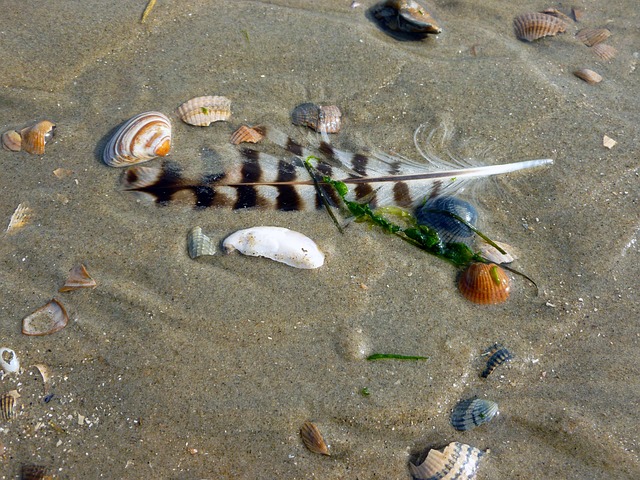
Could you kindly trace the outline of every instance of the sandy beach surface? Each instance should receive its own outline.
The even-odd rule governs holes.
[[[22,369],[0,378],[0,394],[16,389],[20,395],[16,417],[0,421],[0,479],[19,478],[22,464],[46,465],[60,478],[273,479],[409,479],[409,462],[419,462],[429,450],[457,441],[488,451],[478,469],[478,479],[640,479],[639,186],[639,14],[635,0],[577,2],[584,16],[564,34],[529,44],[516,39],[511,23],[517,14],[560,5],[541,2],[467,2],[436,0],[428,4],[444,33],[421,41],[401,41],[384,33],[366,12],[376,2],[343,0],[205,1],[159,1],[143,25],[139,21],[147,1],[8,1],[3,2],[0,31],[0,126],[3,132],[49,118],[58,127],[43,156],[0,150],[0,219],[3,232],[18,204],[28,204],[33,216],[23,229],[0,235],[0,346],[15,350]],[[306,101],[340,106],[344,125],[331,142],[347,150],[375,149],[419,160],[412,136],[417,126],[448,120],[456,128],[451,152],[487,164],[552,157],[554,165],[485,181],[467,193],[480,210],[482,228],[492,237],[513,245],[519,257],[513,266],[537,281],[539,292],[522,277],[512,276],[511,299],[497,306],[474,305],[459,295],[455,267],[367,224],[353,222],[342,236],[324,211],[290,212],[193,208],[188,203],[161,207],[141,202],[120,187],[122,171],[102,164],[101,153],[114,128],[137,113],[156,109],[170,116],[174,127],[171,158],[189,172],[201,172],[235,153],[228,136],[240,123],[267,124],[305,142],[311,133],[290,124],[290,110]],[[233,231],[255,225],[284,226],[311,236],[326,254],[326,265],[314,271],[299,270],[264,259],[224,254],[192,260],[186,252],[186,233],[197,224],[218,243]],[[196,95],[224,95],[232,100],[232,121],[201,128],[186,126],[174,115],[177,105]],[[501,414],[488,424],[460,433],[449,424],[450,411],[459,400],[476,396],[497,401]],[[21,319],[55,297],[65,305],[71,319],[65,329],[46,337],[23,336]],[[604,62],[573,35],[583,27],[608,27],[618,57]],[[496,341],[508,347],[515,357],[486,379],[480,377],[486,358],[481,354]],[[331,457],[306,450],[298,432],[304,421],[314,421],[330,446]],[[95,289],[58,293],[70,269],[82,262],[99,285]],[[425,361],[366,361],[372,352],[428,356]],[[598,71],[604,81],[591,86],[571,73],[582,66]],[[51,370],[48,402],[35,364]],[[611,150],[602,146],[605,134],[618,142]]]

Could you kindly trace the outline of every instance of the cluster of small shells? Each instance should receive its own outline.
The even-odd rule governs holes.
[[[56,125],[48,120],[44,120],[22,129],[19,131],[13,129],[3,133],[1,138],[3,149],[16,152],[21,150],[31,154],[40,155],[45,154],[45,146],[54,136]]]
[[[318,132],[333,133],[339,133],[341,126],[341,112],[339,108],[333,105],[329,106],[320,106],[313,103],[304,103],[295,107],[291,115],[292,124],[297,125],[306,126]]]

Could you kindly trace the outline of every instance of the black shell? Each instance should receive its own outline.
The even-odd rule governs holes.
[[[450,212],[460,217],[469,224],[475,227],[478,219],[478,214],[476,209],[470,203],[455,197],[445,196],[428,199],[423,206],[419,206],[416,212],[416,217],[419,224],[428,226],[436,230],[444,243],[463,243],[469,246],[473,246],[475,233],[470,228],[453,217],[445,213],[439,213],[437,211]]]
[[[491,355],[487,362],[487,365],[481,375],[484,378],[488,377],[499,365],[503,363],[512,359],[513,355],[508,349],[497,343],[490,347],[487,351],[487,353],[491,353]]]
[[[498,412],[498,404],[493,401],[475,398],[464,400],[458,403],[452,412],[451,419],[451,424],[456,430],[465,431],[481,425],[491,420]]]

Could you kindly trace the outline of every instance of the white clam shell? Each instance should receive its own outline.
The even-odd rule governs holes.
[[[106,145],[103,155],[104,164],[114,167],[124,167],[150,160],[154,158],[167,155],[171,147],[171,124],[169,118],[160,112],[144,112],[130,119],[121,126]]]
[[[20,363],[16,353],[12,350],[3,346],[0,350],[0,367],[7,373],[13,373],[18,371],[20,367]],[[9,361],[5,360],[5,353],[8,353]]]
[[[318,248],[315,242],[301,233],[280,227],[266,226],[259,226],[237,231],[226,238],[223,243],[223,247],[227,253],[237,250],[245,255],[265,257],[300,269],[313,269],[324,265],[324,255]]]

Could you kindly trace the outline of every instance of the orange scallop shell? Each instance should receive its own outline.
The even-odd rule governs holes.
[[[52,138],[54,131],[56,125],[51,122],[46,120],[37,123],[20,131],[22,139],[21,144],[22,150],[32,154],[41,155],[45,153],[45,144]]]
[[[230,139],[231,143],[235,145],[242,143],[258,143],[264,138],[266,131],[265,127],[262,126],[250,127],[246,125],[241,125],[232,135]]]
[[[491,263],[487,264],[483,263],[473,263],[461,274],[458,284],[459,289],[463,296],[474,303],[481,304],[496,304],[504,302],[508,299],[510,292],[510,284],[509,277],[503,269],[495,264]]]
[[[524,13],[514,18],[513,24],[516,35],[519,39],[531,42],[540,38],[547,36],[554,36],[559,33],[565,32],[567,27],[566,22],[554,16],[542,13]]]

